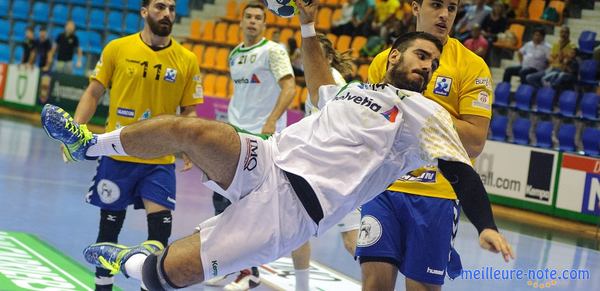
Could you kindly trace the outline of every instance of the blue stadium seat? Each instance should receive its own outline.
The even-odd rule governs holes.
[[[574,124],[562,124],[559,128],[557,136],[559,141],[559,149],[563,151],[567,151],[571,152],[575,151],[575,135],[576,129]]]
[[[0,63],[9,63],[10,61],[10,46],[7,44],[0,44]]]
[[[529,143],[529,131],[531,127],[531,121],[527,118],[519,118],[515,119],[512,126],[513,138],[513,142],[517,144],[526,145],[530,144]]]
[[[599,109],[600,96],[594,93],[585,93],[582,98],[581,103],[582,118],[589,120],[596,121],[600,120],[598,112],[600,108]]]
[[[12,11],[12,15],[13,19],[27,20],[29,17],[30,8],[29,1],[25,0],[15,0],[14,2],[13,0]]]
[[[72,8],[71,13],[71,19],[74,21],[75,25],[81,29],[86,29],[87,25],[87,9],[83,7],[79,6],[76,6]]]
[[[141,5],[142,0],[127,0],[127,9],[134,11],[140,11]]]
[[[55,27],[50,28],[48,32],[49,38],[53,41],[55,41],[57,39],[58,35],[64,31],[64,29],[63,27],[59,27],[55,26]]]
[[[554,89],[550,87],[542,87],[537,91],[536,98],[536,112],[541,113],[548,114],[552,114],[553,112],[553,108],[554,98],[555,94],[556,94]]]
[[[88,31],[76,31],[76,34],[78,38],[80,47],[81,47],[82,51],[87,52],[89,45],[89,36]]]
[[[596,156],[600,156],[600,130],[592,127],[588,127],[583,130],[582,137],[582,142],[585,155]]]
[[[9,6],[10,0],[0,0],[0,17],[4,17],[8,16],[9,8]]]
[[[504,82],[500,82],[502,83],[497,84],[494,95],[494,99],[493,104],[495,106],[506,107],[510,104],[509,99],[511,86],[510,83]]]
[[[99,33],[91,31],[92,32],[88,32],[88,52],[90,52],[96,54],[100,54],[102,50],[102,37]]]
[[[582,31],[579,37],[578,44],[579,42],[579,51],[586,54],[592,54],[595,46],[596,36],[596,32],[590,31]]]
[[[90,17],[89,26],[90,29],[103,30],[104,30],[105,26],[105,13],[103,10],[99,9],[92,9],[90,13]]]
[[[598,84],[598,80],[596,78],[598,65],[598,61],[594,60],[585,60],[581,63],[579,73],[580,77],[579,81],[581,84],[594,86]]]
[[[105,45],[109,43],[109,42],[113,40],[121,37],[120,35],[114,34],[108,34],[105,40],[104,46]]]
[[[566,90],[561,93],[559,97],[559,112],[562,116],[571,118],[575,117],[576,106],[577,102],[577,97],[578,99],[577,93],[571,90]]]
[[[176,15],[179,16],[189,16],[190,12],[189,4],[189,0],[178,0],[176,3]]]
[[[7,42],[9,40],[10,24],[8,20],[0,19],[0,41],[5,41]]]
[[[85,55],[83,55],[81,60],[82,62],[82,67],[78,68],[79,67],[76,67],[77,58],[77,54],[74,54],[73,60],[72,65],[73,63],[73,74],[83,76],[85,75],[85,72],[87,68],[87,59]]]
[[[94,0],[89,2],[91,2],[91,7],[97,8],[96,7],[100,8],[104,8],[106,4],[104,0],[96,0],[94,1]]]
[[[55,24],[64,25],[66,22],[68,18],[68,7],[62,4],[55,4],[52,9],[52,17],[51,15],[50,21]]]
[[[14,49],[11,63],[15,64],[19,64],[22,63],[23,53],[23,47],[19,45],[14,48]]]
[[[121,33],[123,30],[123,14],[120,12],[115,11],[111,11],[108,15],[108,29],[114,32],[118,32]]]
[[[491,121],[490,126],[491,135],[490,138],[491,140],[504,141],[506,140],[507,132],[508,119],[506,116],[498,115],[499,116],[494,115]]]
[[[552,148],[553,143],[552,141],[553,125],[551,121],[541,121],[537,122],[535,131],[536,137],[536,145],[537,147],[546,148]]]
[[[131,13],[127,13],[125,20],[125,25],[124,32],[128,34],[131,34],[136,32],[139,31],[139,20],[141,16],[139,14]]]
[[[516,103],[515,108],[522,111],[531,111],[531,103],[533,94],[535,90],[533,86],[525,84],[521,84],[516,91],[514,96]]]
[[[70,2],[72,4],[80,5],[84,6],[87,5],[87,0],[70,0],[67,2]],[[97,1],[104,2],[104,0],[94,0]]]
[[[122,10],[126,6],[124,2],[125,1],[117,0],[108,0],[108,1],[107,5],[112,9],[117,9]]]
[[[49,7],[47,3],[41,2],[35,2],[33,6],[32,15],[32,20],[39,22],[44,23],[48,22],[49,11]]]
[[[17,22],[13,22],[12,34],[11,39],[16,42],[23,42],[25,38],[25,34],[28,23],[21,21],[15,21]]]

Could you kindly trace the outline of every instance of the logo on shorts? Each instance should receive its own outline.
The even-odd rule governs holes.
[[[211,263],[212,267],[212,270],[213,276],[217,276],[218,274],[218,264],[217,260],[213,260]]]
[[[427,273],[430,273],[431,274],[443,276],[444,274],[444,270],[439,270],[433,269],[429,267],[427,267]]]
[[[359,235],[357,241],[357,246],[362,247],[367,247],[373,245],[381,238],[382,232],[382,228],[381,224],[378,219],[370,215],[365,215],[367,216],[362,217],[360,226],[359,231]]]
[[[244,163],[244,170],[251,171],[257,166],[257,154],[258,144],[257,140],[247,138],[246,140],[247,146],[247,150],[246,157]]]
[[[119,199],[120,195],[120,191],[119,187],[115,183],[111,181],[106,179],[103,179],[98,182],[97,187],[97,192],[100,199],[104,204],[109,204],[113,203]]]
[[[448,77],[440,76],[439,75],[436,79],[435,86],[433,92],[435,94],[440,95],[447,96],[449,95],[452,83],[452,79]]]

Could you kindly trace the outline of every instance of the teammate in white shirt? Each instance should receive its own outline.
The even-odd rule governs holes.
[[[67,113],[53,105],[46,105],[42,113],[42,124],[51,137],[59,139],[76,159],[119,153],[144,158],[150,158],[176,152],[185,152],[206,175],[205,184],[227,196],[233,203],[225,212],[202,223],[199,232],[174,242],[162,251],[152,253],[156,244],[147,242],[137,247],[129,248],[111,244],[94,244],[85,249],[84,255],[90,263],[139,279],[151,290],[168,290],[187,286],[250,266],[272,261],[300,246],[313,235],[319,235],[335,224],[345,215],[385,190],[387,186],[401,176],[425,165],[436,165],[448,179],[463,204],[470,204],[475,211],[467,214],[470,220],[495,228],[495,223],[483,184],[474,170],[455,130],[449,113],[436,103],[413,91],[422,91],[437,67],[442,48],[441,42],[430,34],[419,32],[405,34],[388,56],[389,65],[384,84],[351,83],[344,87],[335,86],[329,67],[314,32],[318,1],[314,0],[310,5],[297,1],[303,28],[302,46],[307,84],[313,104],[318,104],[319,111],[267,139],[236,131],[233,126],[215,121],[168,116],[145,120],[106,134],[93,135],[73,121]],[[496,250],[506,254],[510,252],[509,244],[503,238]],[[334,96],[326,105],[327,96]]]

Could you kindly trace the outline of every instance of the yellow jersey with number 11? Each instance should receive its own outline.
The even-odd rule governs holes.
[[[167,47],[156,49],[149,46],[142,41],[140,32],[111,41],[104,49],[100,58],[90,79],[98,81],[109,90],[109,96],[110,100],[106,131],[109,132],[137,121],[165,114],[176,114],[178,106],[189,106],[204,102],[203,98],[201,78],[195,55],[173,39]],[[114,160],[150,164],[169,164],[175,161],[174,156],[170,155],[164,157],[148,160],[125,156],[112,156]]]

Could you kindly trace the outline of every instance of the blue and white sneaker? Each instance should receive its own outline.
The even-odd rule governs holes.
[[[42,126],[48,135],[52,138],[59,141],[64,144],[64,152],[69,161],[78,161],[96,158],[86,156],[86,152],[89,147],[97,142],[97,137],[88,130],[86,125],[81,125],[74,121],[72,117],[60,107],[48,104],[43,107],[41,114],[41,120]]]
[[[122,272],[128,278],[125,268],[121,268],[130,257],[136,254],[150,255],[163,249],[164,249],[163,245],[157,241],[149,240],[137,246],[129,247],[112,243],[95,243],[85,248],[83,252],[85,258],[87,262],[98,267],[110,270],[112,275]]]

